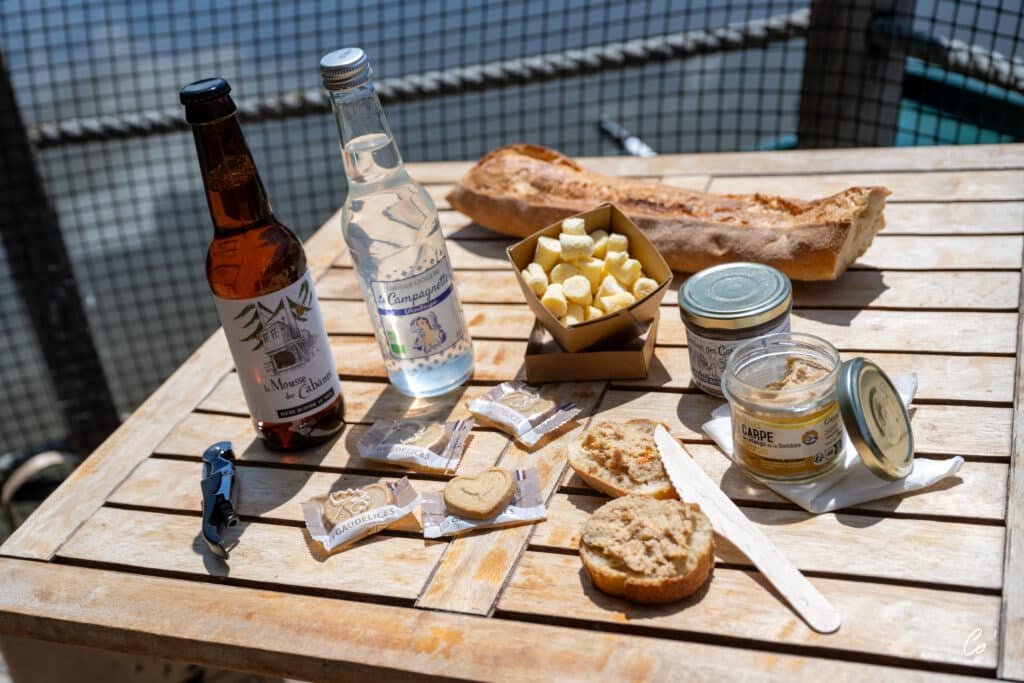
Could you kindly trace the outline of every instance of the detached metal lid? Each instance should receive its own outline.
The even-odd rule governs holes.
[[[914,445],[909,415],[897,391],[888,376],[874,363],[862,356],[846,361],[840,368],[837,390],[839,406],[847,432],[863,462],[873,473],[882,478],[893,480],[904,478],[913,470]]]
[[[741,262],[724,264],[705,269],[690,277],[683,286],[678,302],[683,319],[700,327],[718,329],[743,329],[757,326],[775,319],[787,311],[792,301],[792,286],[787,276],[778,270],[764,264]]]

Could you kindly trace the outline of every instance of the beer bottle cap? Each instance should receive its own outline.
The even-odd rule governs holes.
[[[328,90],[336,91],[351,89],[370,80],[371,72],[368,59],[363,49],[356,47],[350,47],[336,50],[324,56],[319,63],[324,87]]]
[[[231,88],[227,81],[222,78],[216,77],[196,81],[182,88],[179,93],[180,101],[186,108],[186,120],[190,123],[205,123],[220,119],[236,112],[236,107],[229,95]]]

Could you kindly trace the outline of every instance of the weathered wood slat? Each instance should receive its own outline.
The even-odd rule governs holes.
[[[973,171],[943,171],[888,173],[859,173],[836,175],[807,175],[715,177],[709,188],[710,192],[728,194],[762,193],[809,199],[829,196],[851,186],[882,185],[893,191],[887,202],[896,203],[903,201],[977,201],[1024,200],[1024,170],[978,170]]]
[[[864,653],[872,657],[881,656],[991,668],[997,660],[993,646],[973,657],[965,653],[964,640],[979,627],[983,633],[996,633],[999,604],[997,596],[813,577],[811,581],[844,618],[841,630],[829,635],[816,634],[767,587],[759,574],[740,570],[716,568],[707,589],[679,603],[663,607],[643,607],[601,594],[590,584],[577,556],[527,551],[500,600],[498,610],[511,616],[519,614],[619,624],[632,624],[673,633],[690,632],[732,638],[750,639],[772,644],[798,645]]]
[[[1003,527],[926,520],[867,517],[850,513],[815,516],[796,510],[745,508],[745,514],[802,570],[842,575],[993,589],[1001,588]],[[241,516],[259,521],[303,522],[299,503],[331,490],[363,486],[376,481],[390,481],[396,478],[346,474],[316,473],[270,468],[240,466],[237,471],[238,499],[235,507]],[[151,458],[141,464],[110,498],[110,503],[178,512],[201,512],[201,497],[198,492],[199,463]],[[549,501],[547,522],[537,525],[529,541],[533,547],[576,550],[584,521],[608,499],[602,495],[557,494]],[[749,561],[727,542],[718,542],[718,561],[749,567]],[[416,533],[421,532],[419,509],[391,528]],[[418,493],[442,491],[444,482],[418,479],[412,482]],[[501,541],[496,533],[490,541]]]
[[[356,444],[369,427],[365,425],[349,425],[338,438],[311,448],[285,453],[267,448],[262,441],[257,439],[248,418],[215,414],[193,413],[176,426],[154,450],[157,454],[200,458],[204,450],[215,440],[229,440],[233,442],[236,454],[241,461],[314,468],[347,469],[392,473],[401,469],[377,461],[365,460],[359,455]],[[475,429],[468,438],[463,456],[458,469],[459,473],[471,473],[494,464],[507,447],[509,440],[504,434],[495,431]]]
[[[418,607],[483,615],[490,615],[499,594],[519,559],[533,530],[531,525],[498,530],[490,533],[469,535],[453,540],[442,557],[437,569],[417,602]],[[537,469],[543,498],[547,499],[559,485],[566,465],[565,442],[583,428],[587,417],[597,405],[604,388],[603,383],[588,382],[557,385],[551,396],[560,403],[570,399],[583,411],[575,422],[565,426],[528,451],[514,442],[498,464],[510,469],[533,467]]]
[[[883,233],[877,236],[868,250],[850,269],[894,269],[917,270],[950,269],[974,270],[997,269],[1020,269],[1022,237],[1015,235],[988,235],[919,236],[887,235]],[[510,237],[502,240],[448,241],[447,248],[453,267],[457,269],[506,270],[510,268],[504,249],[515,241]],[[351,267],[351,255],[345,250],[334,262],[338,267]]]
[[[1024,231],[1024,202],[1002,202],[919,202],[889,203],[885,210],[886,225],[884,235],[891,235],[1019,234]],[[478,239],[501,239],[501,235],[475,223],[463,214],[453,210],[439,212],[440,223],[447,239],[461,240]]]
[[[946,455],[966,455],[981,458],[1008,458],[1010,451],[1010,429],[1012,412],[1010,408],[936,405],[925,404],[914,407],[912,414],[916,447],[919,452]],[[676,436],[691,441],[708,441],[699,429],[720,401],[704,394],[647,393],[642,391],[615,390],[607,393],[598,411],[610,419],[649,418],[666,422]],[[486,391],[487,387],[474,386],[432,402],[408,400],[388,385],[369,383],[343,382],[342,389],[346,398],[346,420],[353,423],[371,423],[377,420],[403,415],[429,420],[456,419],[468,416],[465,400]],[[247,410],[237,378],[229,375],[201,404],[200,409],[245,416]]]
[[[867,270],[851,270],[835,282],[794,282],[794,305],[798,307],[887,308],[959,309],[1016,311],[1020,278],[1017,272],[990,271],[934,271],[914,272]],[[508,269],[482,273],[475,271],[455,271],[454,276],[462,303],[523,303],[525,299],[512,271]],[[333,268],[319,281],[317,288],[321,300],[335,299],[362,302],[362,296],[354,271],[349,268]],[[673,308],[677,307],[677,293],[688,276],[678,273],[662,300],[662,306]]]
[[[1001,527],[925,520],[870,517],[850,513],[814,515],[802,511],[753,508],[743,508],[744,513],[801,571],[998,590],[1002,585],[1002,552],[1004,532]],[[577,550],[582,529],[591,514],[609,499],[600,495],[558,494],[550,501],[547,521],[537,527],[530,541],[531,547]],[[717,560],[731,565],[751,566],[750,561],[728,541],[716,537]]]
[[[1006,489],[1008,465],[1002,463],[968,461],[962,467],[957,476],[924,491],[867,502],[845,510],[849,512],[866,511],[876,513],[973,520],[1000,521],[1006,517],[1006,501],[992,492]],[[737,468],[712,444],[687,444],[687,449],[702,468],[731,498],[740,503],[784,505],[795,510],[794,505],[768,488],[746,476]],[[570,469],[563,480],[565,491],[585,491],[593,493],[592,489]]]
[[[952,203],[930,202],[889,203],[885,209],[886,226],[884,230],[886,235],[909,234],[1020,234],[1024,229],[1024,202],[964,202]]]
[[[345,420],[349,423],[372,423],[382,419],[396,419],[401,416],[427,421],[460,419],[470,416],[465,402],[485,391],[485,387],[462,387],[442,396],[431,398],[411,398],[403,395],[390,384],[378,382],[342,381],[341,385],[345,403]],[[226,376],[199,405],[200,410],[241,415],[248,414],[238,377],[233,374]]]
[[[916,399],[934,401],[966,401],[1008,403],[1012,401],[1015,359],[1011,357],[934,355],[873,352],[869,357],[890,374],[916,372],[919,382]],[[658,347],[648,377],[641,380],[624,380],[615,382],[615,386],[679,389],[692,388],[689,355],[687,348],[671,347]]]
[[[1012,411],[1008,408],[963,406],[919,405],[911,410],[916,451],[946,455],[967,455],[982,458],[1008,458],[1010,453],[1010,427]],[[602,418],[617,420],[644,418],[664,422],[675,436],[688,440],[710,441],[701,431],[701,425],[708,420],[712,410],[723,402],[703,394],[689,394],[655,393],[614,389],[607,391],[598,412]]]
[[[1005,570],[1006,584],[1003,595],[1000,629],[1000,652],[998,676],[1024,681],[1024,286],[1022,286],[1018,326],[1018,342],[1016,360],[1013,418],[1012,454],[1007,491],[1008,512],[1006,521],[1007,537],[1005,552]]]
[[[343,376],[365,378],[386,379],[387,375],[377,341],[373,336],[334,336],[329,339],[339,374]],[[473,341],[474,359],[474,368],[473,381],[499,381],[515,378],[522,368],[527,344],[523,341],[506,341],[479,339]]]
[[[227,563],[212,555],[199,533],[200,517],[191,515],[176,515],[103,507],[86,521],[58,551],[59,557],[100,564],[137,567],[155,571],[218,577],[323,590],[352,592],[410,600],[417,596],[446,545],[413,538],[380,536],[329,556],[300,529],[290,526],[243,522],[225,530],[224,537],[227,544],[236,543]]]
[[[1016,313],[952,311],[948,312],[826,309],[798,309],[793,312],[792,326],[795,331],[814,334],[827,338],[841,350],[878,351],[913,351],[985,354],[1013,354],[1016,346]],[[533,313],[525,306],[467,304],[463,306],[471,336],[491,339],[526,340],[534,323]],[[347,301],[324,301],[321,307],[329,334],[369,335],[373,332],[363,303]],[[659,326],[658,342],[663,345],[685,345],[685,329],[678,316],[664,315]]]
[[[925,270],[942,269],[1020,269],[1022,237],[1007,235],[985,236],[979,235],[946,237],[878,235],[864,255],[857,260],[856,268]],[[1024,187],[1024,173],[1020,179]]]
[[[237,467],[235,483],[239,493],[234,507],[241,517],[264,521],[304,522],[300,503],[334,490],[362,487],[378,481],[394,481],[402,475],[398,473],[387,476],[314,472],[242,465]],[[132,473],[111,496],[108,503],[176,512],[201,513],[202,497],[198,486],[201,470],[201,463],[149,457]],[[391,529],[422,534],[420,508],[395,523]],[[445,482],[417,478],[411,483],[418,493],[442,491]]]
[[[653,158],[642,158],[629,156],[583,157],[576,160],[586,168],[609,175],[634,176],[699,174],[726,175],[824,173],[844,173],[862,171],[936,171],[960,169],[1024,168],[1024,145],[1018,144],[877,148],[867,153],[862,149],[792,150],[770,152],[744,152],[681,154],[663,154]],[[453,183],[468,171],[475,161],[461,161],[413,163],[406,165],[410,172],[420,183]]]
[[[411,680],[415,671],[420,677],[478,679],[499,671],[504,680],[651,681],[719,681],[737,677],[804,678],[841,683],[881,680],[921,681],[952,680],[949,675],[715,645],[525,623],[510,624],[504,621],[349,601],[84,568],[0,559],[0,573],[8,579],[0,583],[0,632],[114,650],[131,649],[135,654],[185,660],[206,665],[309,680]]]

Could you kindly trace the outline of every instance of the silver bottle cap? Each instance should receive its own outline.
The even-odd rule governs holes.
[[[360,85],[370,80],[371,74],[369,62],[365,53],[361,48],[351,47],[336,50],[324,56],[320,61],[320,70],[324,86],[327,90],[336,91],[351,89]]]

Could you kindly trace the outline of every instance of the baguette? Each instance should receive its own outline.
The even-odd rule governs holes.
[[[710,522],[697,504],[673,500],[657,500],[647,497],[630,495],[606,503],[589,518],[584,527],[579,548],[582,563],[595,586],[603,592],[640,603],[663,604],[676,601],[695,593],[707,580],[714,565],[714,537]]]
[[[883,209],[889,190],[883,187],[852,187],[829,197],[809,201],[762,195],[715,195],[645,180],[608,177],[584,169],[569,158],[553,150],[535,145],[515,144],[492,150],[468,171],[447,196],[451,206],[487,228],[509,235],[526,236],[569,215],[613,202],[648,235],[674,271],[693,272],[731,261],[753,261],[771,265],[797,280],[835,280],[866,250],[877,232],[884,227]]]
[[[612,497],[618,497],[631,494],[642,495],[660,499],[677,498],[676,493],[663,467],[653,436],[658,423],[644,419],[632,419],[625,423],[601,422],[591,427],[568,446],[568,460],[574,470],[591,487]]]

